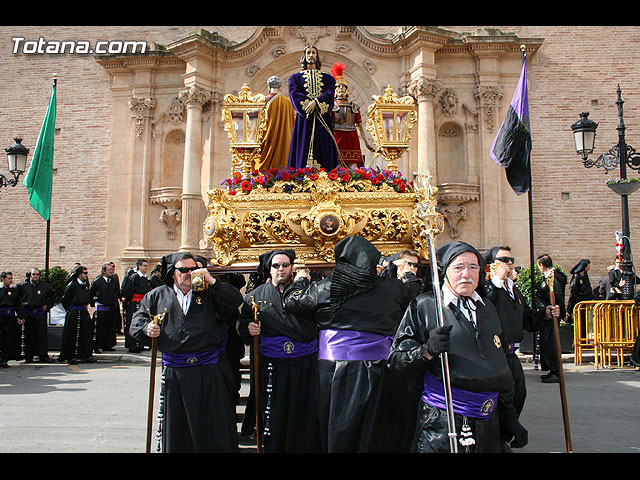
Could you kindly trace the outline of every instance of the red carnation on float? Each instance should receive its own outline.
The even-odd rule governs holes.
[[[331,180],[335,180],[338,179],[338,174],[335,172],[333,171],[328,174],[328,178]]]
[[[246,180],[244,180],[241,184],[241,189],[246,192],[249,192],[252,188],[252,186],[250,182]]]

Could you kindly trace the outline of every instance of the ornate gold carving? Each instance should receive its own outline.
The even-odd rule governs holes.
[[[368,117],[365,128],[371,133],[376,146],[375,154],[384,156],[388,163],[388,170],[397,171],[397,161],[409,147],[409,142],[414,124],[417,120],[417,113],[415,107],[415,100],[409,96],[398,98],[391,87],[387,85],[384,95],[373,97],[374,102],[368,108]]]
[[[251,172],[254,159],[260,154],[262,138],[266,130],[267,124],[265,106],[265,98],[263,94],[252,94],[246,82],[242,87],[238,95],[228,94],[224,96],[224,107],[222,111],[222,120],[230,141],[230,149],[232,153],[233,172],[240,172],[246,176]]]
[[[307,212],[294,214],[290,214],[289,218],[291,222],[301,227],[305,235],[313,239],[315,249],[319,257],[329,261],[334,261],[334,246],[341,239],[355,233],[355,225],[366,216],[359,208],[351,212],[343,209],[342,204],[337,188],[328,178],[326,172],[321,172],[317,184],[317,190],[311,194],[311,209]]]
[[[367,222],[364,228],[359,233],[370,241],[379,241],[402,242],[410,229],[410,224],[408,216],[406,212],[399,208],[391,209],[375,209],[367,211]]]
[[[429,257],[428,239],[429,235],[436,235],[440,233],[444,230],[444,218],[437,210],[437,203],[436,196],[438,188],[431,185],[431,176],[428,171],[425,176],[418,176],[416,179],[419,198],[413,213],[412,220],[412,224],[414,229],[413,240],[414,248],[425,258]]]
[[[233,262],[235,253],[239,243],[239,235],[237,224],[238,219],[229,202],[229,198],[223,190],[216,189],[209,192],[210,203],[209,208],[210,214],[204,224],[204,230],[205,236],[211,240],[213,244],[213,263],[224,265],[228,265]]]
[[[401,194],[388,184],[373,185],[370,181],[361,179],[344,182],[331,180],[323,170],[314,181],[296,184],[279,181],[267,188],[257,185],[250,192],[230,195],[228,191],[216,189],[208,193],[211,200],[209,207],[210,215],[204,224],[205,236],[214,244],[212,264],[221,265],[256,263],[260,254],[278,248],[294,248],[298,258],[308,264],[334,262],[334,245],[349,235],[361,235],[368,239],[386,256],[406,248],[415,248],[414,243],[421,245],[422,239],[415,239],[416,232],[414,212],[419,195],[410,190]],[[424,252],[429,252],[425,244]]]
[[[279,211],[258,212],[250,211],[244,216],[242,230],[244,237],[252,244],[294,243],[300,240],[299,236],[287,225],[285,216]]]

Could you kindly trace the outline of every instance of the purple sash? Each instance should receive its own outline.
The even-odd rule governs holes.
[[[42,308],[38,307],[23,307],[23,315],[27,316],[44,315],[47,313],[46,310],[42,310]]]
[[[87,305],[83,305],[74,304],[70,305],[69,310],[87,310]]]
[[[454,413],[472,418],[487,419],[491,416],[497,404],[498,392],[472,392],[452,387],[452,400]],[[422,399],[424,402],[439,409],[446,410],[446,404],[443,384],[427,372],[425,375],[424,388]]]
[[[226,343],[222,342],[217,348],[209,351],[199,352],[190,352],[186,353],[174,352],[163,352],[162,360],[163,366],[170,367],[184,367],[217,364],[219,360],[219,354],[225,350]]]
[[[372,361],[385,359],[388,357],[390,348],[392,341],[392,337],[376,333],[360,331],[344,330],[325,329],[319,331],[319,351],[318,358],[329,360],[355,360]]]
[[[300,342],[294,341],[285,336],[278,336],[272,337],[260,336],[260,353],[268,357],[275,358],[295,358],[310,355],[315,353],[318,351],[317,344],[317,339],[310,342]]]
[[[96,310],[99,311],[113,311],[113,307],[110,306],[97,303],[96,304]]]
[[[0,307],[0,315],[9,316],[15,316],[16,311],[14,307]]]

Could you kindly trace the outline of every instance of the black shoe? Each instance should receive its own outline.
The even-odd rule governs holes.
[[[1,363],[0,366],[2,368],[9,368],[11,367],[7,364],[9,363],[3,362],[5,363]]]
[[[139,353],[143,350],[139,349],[129,349],[128,351],[131,353]]]
[[[111,351],[115,351],[115,348],[104,348],[102,351],[104,352]]]
[[[80,360],[76,358],[73,358],[69,360],[66,362],[70,365],[75,365],[81,362],[80,361]]]
[[[25,358],[24,361],[25,364],[33,363],[33,358]]]
[[[547,375],[541,377],[541,382],[544,383],[559,383],[559,377],[556,375],[551,373]]]
[[[103,352],[98,348],[94,348],[94,353],[99,354]]]

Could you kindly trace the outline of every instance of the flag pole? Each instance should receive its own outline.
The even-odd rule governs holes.
[[[45,279],[48,283],[49,279],[49,271],[50,249],[50,216],[47,220],[46,229],[45,255]],[[53,89],[57,94],[57,74],[53,72]],[[52,161],[53,164],[53,158]]]
[[[535,260],[534,239],[533,216],[532,185],[531,158],[529,158],[528,167],[528,173],[530,180],[530,184],[528,192],[529,229],[530,245],[530,281],[532,309],[537,311],[537,305],[535,293],[536,292],[535,285]],[[526,47],[523,43],[520,47],[522,54],[522,63],[525,64],[526,60]],[[535,356],[536,347],[535,342],[536,335],[534,335],[534,340],[533,351]]]

